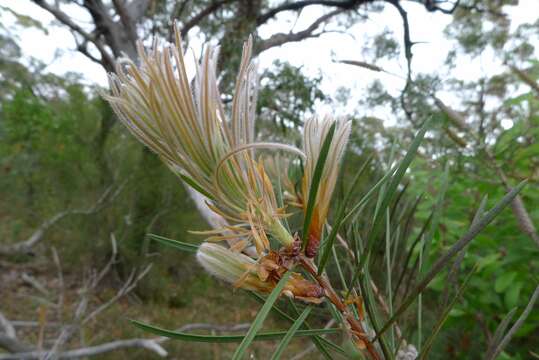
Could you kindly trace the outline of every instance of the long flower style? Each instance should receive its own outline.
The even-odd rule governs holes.
[[[328,214],[330,203],[337,179],[339,173],[340,163],[345,151],[351,129],[351,121],[334,120],[328,117],[323,118],[312,118],[306,122],[304,133],[304,140],[303,145],[306,156],[306,161],[303,179],[302,180],[302,193],[304,200],[304,208],[306,211],[306,198],[310,192],[316,166],[325,140],[329,133],[332,126],[335,122],[335,130],[332,138],[327,157],[320,180],[311,222],[308,231],[306,235],[308,240],[306,251],[307,256],[312,257],[316,255],[319,246],[322,230]]]

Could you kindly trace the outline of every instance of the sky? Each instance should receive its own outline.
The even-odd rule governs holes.
[[[271,49],[261,54],[258,60],[260,72],[271,65],[276,58],[300,66],[307,76],[322,76],[321,90],[331,96],[341,87],[351,89],[347,107],[335,110],[331,104],[320,103],[316,105],[316,112],[344,115],[354,110],[360,100],[366,96],[367,87],[374,79],[379,79],[394,96],[398,95],[404,84],[403,80],[397,77],[335,62],[334,60],[365,60],[362,49],[374,36],[386,28],[394,32],[396,38],[400,43],[403,31],[402,20],[394,8],[388,5],[381,13],[369,13],[369,19],[349,28],[347,33],[329,33],[316,38]],[[23,29],[15,25],[15,18],[5,11],[0,19],[17,37],[25,56],[39,59],[48,65],[46,70],[58,74],[74,71],[82,73],[86,82],[90,84],[96,83],[106,87],[106,74],[102,68],[74,50],[75,42],[69,31],[54,24],[52,16],[28,0],[0,0],[0,6],[8,7],[19,13],[25,14],[39,20],[47,29],[47,33],[35,28]],[[428,13],[421,4],[406,1],[402,4],[408,13],[412,40],[422,42],[413,48],[414,55],[413,70],[425,73],[438,73],[444,78],[450,75],[440,71],[453,44],[444,35],[444,30],[452,18],[439,12]],[[462,58],[455,69],[451,70],[451,77],[466,80],[470,80],[482,75],[490,75],[503,71],[501,62],[492,52],[486,51],[474,60]],[[276,32],[298,31],[303,29],[325,11],[320,7],[306,7],[297,20],[295,13],[284,13],[275,20],[260,28],[259,35],[265,38]],[[537,18],[538,0],[521,0],[519,6],[507,8],[513,28],[525,22],[534,22]],[[405,76],[405,62],[402,55],[398,60],[376,64],[393,73]],[[368,115],[380,117],[392,124],[393,120],[386,110],[374,110]],[[73,17],[83,22],[89,19],[74,5],[69,8]],[[190,44],[198,55],[201,44],[190,34]],[[451,104],[455,100],[450,98],[442,99]]]

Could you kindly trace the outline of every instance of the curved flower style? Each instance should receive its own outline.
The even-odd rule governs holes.
[[[304,141],[303,145],[306,156],[306,161],[302,183],[302,193],[304,198],[304,202],[309,193],[316,165],[324,142],[333,124],[336,123],[335,131],[333,135],[328,154],[319,184],[312,218],[307,235],[308,241],[306,249],[306,255],[313,258],[316,254],[319,246],[321,233],[328,214],[331,199],[336,183],[339,171],[340,162],[344,154],[350,133],[351,129],[351,121],[345,121],[335,120],[329,117],[322,118],[312,118],[306,122],[304,132]]]
[[[274,191],[262,164],[254,160],[251,145],[254,141],[254,125],[258,82],[255,64],[251,62],[252,42],[251,37],[245,44],[231,108],[230,121],[226,117],[217,84],[216,69],[218,51],[210,47],[206,49],[192,86],[188,80],[180,34],[175,25],[175,45],[159,50],[156,43],[148,54],[138,42],[138,52],[141,62],[140,66],[126,59],[119,62],[116,73],[109,76],[111,94],[104,96],[109,102],[121,121],[135,137],[160,156],[170,169],[194,188],[212,200],[211,208],[233,224],[235,231],[229,235],[253,241],[260,256],[269,250],[269,243],[266,232],[286,246],[293,245],[293,239],[280,222],[285,212],[277,206]]]

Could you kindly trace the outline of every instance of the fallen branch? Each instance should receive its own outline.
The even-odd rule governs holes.
[[[4,349],[10,352],[21,352],[28,351],[32,349],[32,347],[18,340],[17,338],[15,329],[12,323],[0,312],[0,349]]]
[[[111,186],[107,188],[96,202],[90,207],[85,209],[65,210],[56,214],[42,223],[26,240],[11,244],[0,246],[0,255],[9,256],[7,255],[29,254],[34,246],[43,240],[47,231],[57,223],[66,217],[72,215],[91,215],[97,213],[105,207],[107,203],[111,203],[114,198],[120,193],[126,183],[125,181],[112,193],[113,187]]]
[[[170,339],[163,336],[149,339],[139,338],[114,341],[94,346],[87,347],[60,352],[55,353],[55,359],[75,359],[83,357],[88,357],[100,355],[105,353],[128,348],[142,348],[151,351],[162,357],[166,357],[169,353],[160,345]],[[230,325],[223,325],[203,323],[195,323],[185,325],[176,331],[204,330],[220,332],[240,332],[248,330],[251,324],[247,323]],[[50,351],[32,351],[26,347],[24,351],[15,351],[11,354],[4,354],[0,355],[0,360],[21,360],[42,359],[50,355]],[[2,347],[2,335],[0,335],[0,347]],[[6,350],[11,351],[9,349],[4,347]]]
[[[119,340],[106,343],[100,345],[83,348],[57,353],[55,355],[55,359],[75,359],[85,357],[96,356],[101,354],[126,348],[131,348],[135,347],[142,348],[155,352],[159,356],[164,357],[168,355],[168,353],[159,343],[159,341],[152,339],[131,339],[127,340]],[[48,355],[49,351],[33,351],[31,352],[22,352],[4,355],[0,355],[0,360],[10,360],[41,359]]]

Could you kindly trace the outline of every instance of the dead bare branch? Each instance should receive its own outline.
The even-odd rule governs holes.
[[[509,67],[512,72],[522,81],[532,88],[532,90],[537,94],[535,95],[539,95],[539,85],[534,79],[529,76],[527,72],[521,70],[514,66],[510,65]]]
[[[25,273],[21,274],[21,279],[27,284],[31,286],[40,292],[43,296],[48,297],[49,297],[50,293],[49,292],[36,278],[29,274]]]
[[[160,345],[170,339],[162,336],[157,338],[147,339],[140,338],[114,341],[98,345],[56,353],[56,359],[75,359],[83,357],[88,357],[100,355],[105,353],[127,348],[141,348],[155,352],[158,356],[165,357],[168,352]],[[247,323],[228,325],[222,325],[202,323],[186,324],[177,330],[183,332],[195,330],[204,330],[220,332],[237,332],[249,330],[251,324]],[[15,352],[11,354],[4,355],[0,355],[0,360],[40,359],[48,355],[49,351],[33,351],[27,350],[24,352]],[[2,343],[0,334],[0,348]]]
[[[0,312],[0,329],[4,329],[0,333],[3,333],[8,337],[16,339],[16,332],[14,327],[10,321],[4,316],[2,312]]]
[[[76,215],[91,215],[96,213],[103,209],[106,205],[111,203],[119,194],[127,182],[123,182],[113,193],[113,187],[112,185],[108,187],[94,204],[88,208],[62,211],[56,214],[42,223],[26,240],[11,244],[0,246],[0,255],[4,255],[6,256],[20,254],[29,254],[34,246],[43,240],[46,233],[50,229],[56,224],[67,216]]]
[[[268,38],[269,39],[261,40],[258,44],[256,50],[257,53],[260,53],[273,47],[277,47],[290,42],[298,42],[310,38],[318,37],[325,32],[323,31],[316,33],[315,32],[320,26],[329,20],[333,17],[344,12],[344,9],[337,9],[326,14],[320,17],[316,20],[308,27],[302,31],[286,33],[277,33]]]
[[[20,352],[31,351],[32,347],[18,340],[15,329],[12,323],[0,312],[0,349],[4,349],[10,352]]]
[[[168,353],[156,340],[150,339],[130,339],[128,340],[119,340],[93,346],[57,353],[55,355],[55,359],[74,359],[86,357],[97,356],[108,352],[115,351],[120,349],[137,347],[152,351],[161,357],[166,357]],[[34,351],[32,352],[20,352],[4,355],[0,355],[0,360],[6,360],[41,359],[49,353],[46,351]]]
[[[286,3],[275,7],[262,14],[257,18],[256,23],[258,26],[265,23],[274,17],[278,14],[285,11],[298,11],[308,6],[318,5],[337,8],[344,10],[348,10],[359,6],[365,3],[372,2],[374,1],[370,0],[350,0],[346,1],[324,0],[304,0],[302,1],[298,1]]]
[[[8,336],[0,333],[0,349],[4,349],[11,353],[23,353],[25,352],[32,351],[33,348],[30,346],[21,342],[18,340]],[[0,355],[1,360],[3,355]]]
[[[101,62],[107,69],[108,67],[111,71],[114,67],[115,62],[111,54],[107,50],[104,45],[99,39],[100,38],[95,37],[73,21],[69,16],[69,15],[62,11],[58,6],[50,4],[44,0],[32,0],[35,4],[42,8],[54,16],[58,21],[67,26],[67,27],[81,36],[87,41],[93,44],[98,50],[101,56]]]
[[[191,18],[190,20],[185,23],[181,30],[182,37],[185,37],[190,30],[197,25],[205,18],[216,11],[222,6],[227,3],[233,0],[219,0],[212,2],[206,7],[198,13]]]

